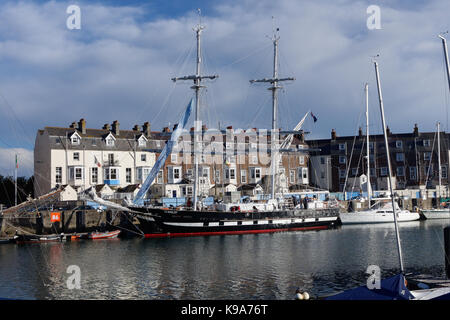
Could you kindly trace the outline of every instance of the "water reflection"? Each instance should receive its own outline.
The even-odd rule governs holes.
[[[398,263],[395,230],[391,224],[346,226],[333,230],[250,235],[159,239],[137,239],[113,241],[88,241],[26,245],[0,245],[0,297],[35,299],[291,299],[296,288],[300,287],[314,295],[323,295],[364,284],[367,278],[365,271],[368,265],[379,265],[384,277],[398,272]],[[406,272],[420,271],[438,276],[444,276],[443,229],[449,222],[442,220],[400,223],[400,229]],[[69,290],[65,284],[69,276],[66,272],[68,265],[78,265],[81,270],[81,290]]]

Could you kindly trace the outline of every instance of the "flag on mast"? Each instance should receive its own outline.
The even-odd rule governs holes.
[[[99,167],[101,167],[101,163],[100,163],[95,155],[94,156],[96,165]]]
[[[317,120],[317,117],[315,116],[314,115],[311,111],[310,113],[314,121],[314,124]]]
[[[15,166],[17,170],[19,167],[18,162],[18,158],[16,153],[15,158]]]

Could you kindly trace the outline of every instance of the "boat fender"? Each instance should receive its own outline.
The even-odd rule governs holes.
[[[295,299],[298,300],[303,300],[304,298],[304,297],[301,292],[299,287],[298,289],[297,287],[295,294]]]
[[[310,296],[309,296],[308,292],[305,292],[301,295],[303,295],[303,299],[305,300],[309,300]]]
[[[296,293],[295,297],[297,301],[298,300],[303,300],[304,298],[302,294],[300,293]]]

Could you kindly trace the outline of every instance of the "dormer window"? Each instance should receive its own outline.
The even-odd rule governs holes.
[[[70,136],[71,144],[74,145],[80,145],[81,139],[82,138],[78,135],[79,134],[75,132]]]
[[[110,133],[105,139],[106,146],[111,147],[113,147],[115,144],[115,140],[116,140],[112,134]]]
[[[138,139],[138,146],[141,147],[146,147],[146,142],[148,141],[146,137],[143,135],[141,135]]]

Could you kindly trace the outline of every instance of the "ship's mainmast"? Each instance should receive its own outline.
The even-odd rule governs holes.
[[[194,147],[194,161],[195,165],[194,180],[194,202],[193,200],[195,210],[197,208],[198,186],[198,155],[196,150],[200,149],[197,146],[200,142],[198,138],[201,133],[200,114],[200,89],[206,87],[202,83],[202,79],[214,79],[218,78],[218,75],[202,76],[201,73],[201,64],[202,60],[201,49],[201,33],[204,28],[200,21],[198,25],[193,29],[196,34],[197,46],[196,69],[196,74],[187,76],[171,78],[175,82],[181,80],[193,80],[195,84],[191,87],[195,92],[196,101],[195,118],[195,122]],[[200,9],[199,12],[200,15]]]
[[[272,91],[272,138],[271,145],[272,179],[272,183],[271,198],[274,199],[275,197],[275,177],[277,164],[276,157],[277,153],[275,149],[276,142],[275,135],[277,129],[278,101],[278,89],[283,88],[278,84],[281,82],[291,80],[291,81],[296,79],[291,77],[287,78],[278,78],[278,42],[280,38],[274,31],[274,33],[271,39],[273,43],[274,49],[273,72],[273,77],[256,80],[250,80],[250,83],[265,82],[273,84],[267,89]],[[277,31],[279,30],[277,27]]]

